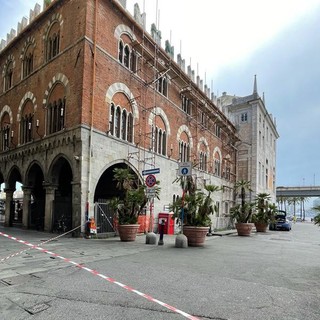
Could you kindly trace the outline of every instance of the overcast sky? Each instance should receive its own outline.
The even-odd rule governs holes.
[[[127,8],[132,14],[134,2],[139,4],[141,12],[147,11],[147,31],[150,32],[150,23],[155,23],[162,32],[162,46],[166,40],[170,40],[175,49],[175,60],[177,54],[181,53],[182,57],[217,95],[225,91],[229,94],[243,96],[252,94],[254,74],[257,75],[259,95],[265,94],[266,106],[276,119],[279,135],[277,153],[277,186],[295,186],[320,185],[320,149],[318,140],[320,136],[320,20],[320,0],[241,0],[127,0]],[[27,16],[37,1],[33,0],[0,0],[1,7],[0,16],[0,39],[5,37],[11,28],[17,29],[17,23],[23,16]],[[41,7],[44,1],[38,1]]]

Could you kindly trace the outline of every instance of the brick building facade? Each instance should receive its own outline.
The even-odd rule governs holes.
[[[95,203],[105,202],[117,193],[113,177],[113,168],[129,166],[143,184],[142,170],[160,168],[160,173],[156,175],[161,187],[160,199],[151,200],[145,213],[156,218],[181,192],[179,184],[172,183],[177,176],[179,162],[193,162],[193,174],[200,189],[205,183],[219,185],[224,189],[215,195],[215,200],[219,205],[219,212],[213,220],[214,227],[221,224],[233,201],[233,186],[236,179],[236,128],[218,108],[210,97],[210,91],[188,66],[187,73],[181,56],[174,60],[173,49],[167,41],[165,50],[161,46],[160,32],[153,26],[150,35],[144,28],[145,17],[136,5],[134,17],[126,10],[125,3],[113,0],[57,0],[44,2],[44,11],[37,5],[30,13],[30,21],[22,20],[18,27],[18,33],[10,32],[6,41],[2,41],[0,49],[0,165],[0,183],[4,183],[6,196],[5,224],[9,226],[13,224],[12,201],[17,182],[22,183],[23,197],[22,227],[27,228],[39,227],[47,231],[52,231],[57,220],[64,217],[70,230],[81,225],[82,232],[88,215],[93,215]]]

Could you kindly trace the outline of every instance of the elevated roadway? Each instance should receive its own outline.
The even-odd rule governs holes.
[[[285,187],[281,186],[276,188],[276,197],[320,197],[320,186],[310,186],[290,187]]]

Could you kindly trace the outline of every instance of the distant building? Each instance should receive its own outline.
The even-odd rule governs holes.
[[[159,168],[160,172],[156,177],[160,182],[161,190],[160,199],[150,200],[145,213],[156,222],[157,215],[183,193],[178,183],[173,185],[178,173],[178,164],[182,162],[192,162],[192,172],[200,189],[206,184],[222,186],[224,190],[214,195],[219,211],[212,220],[213,226],[222,227],[234,199],[233,188],[236,178],[236,150],[234,143],[238,140],[235,126],[213,102],[208,88],[190,66],[186,66],[180,54],[174,61],[174,48],[167,41],[164,50],[161,46],[161,33],[153,24],[150,35],[145,29],[145,16],[136,4],[133,17],[125,7],[126,1],[96,0],[79,1],[57,0],[44,2],[45,7],[42,12],[38,3],[30,13],[29,20],[24,17],[18,25],[18,32],[12,29],[6,40],[1,40],[0,53],[0,183],[5,183],[6,204],[5,225],[11,225],[13,213],[9,205],[13,200],[16,182],[21,182],[23,193],[23,209],[22,224],[23,228],[37,228],[52,232],[55,221],[65,218],[68,230],[81,226],[82,231],[88,217],[100,211],[102,217],[110,217],[111,212],[101,211],[101,205],[119,193],[112,175],[114,168],[130,167],[136,175],[140,184],[144,183],[143,170]]]
[[[240,140],[236,143],[237,153],[237,180],[243,180],[250,181],[252,192],[248,194],[248,200],[252,201],[258,193],[267,193],[271,195],[272,203],[276,203],[276,145],[279,135],[277,131],[275,119],[269,114],[265,105],[264,97],[259,97],[257,89],[256,75],[254,79],[253,93],[249,96],[241,97],[224,94],[218,98],[218,105],[237,128]]]

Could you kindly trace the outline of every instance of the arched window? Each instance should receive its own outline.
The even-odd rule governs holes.
[[[157,88],[158,92],[159,92],[165,96],[167,97],[168,89],[168,82],[166,76],[160,76],[158,80]]]
[[[118,51],[118,59],[121,64],[135,73],[137,72],[138,58],[138,56],[135,50],[131,48],[129,44],[125,44],[122,39],[119,40]]]
[[[157,149],[157,153],[159,154],[163,153],[161,152],[162,150],[161,146],[162,144],[162,131],[160,128],[158,132],[158,136],[157,143],[158,141]]]
[[[131,143],[133,142],[133,117],[131,113],[130,112],[128,116],[127,131],[127,141]]]
[[[55,22],[51,27],[46,39],[46,61],[49,61],[57,55],[58,55],[60,48],[60,26],[58,22]]]
[[[121,111],[119,105],[116,110],[115,117],[115,136],[119,138],[120,138],[120,134],[121,118]]]
[[[114,123],[115,113],[115,107],[113,103],[111,103],[110,113],[109,122],[109,131],[111,135],[114,135],[114,125],[115,121]]]
[[[130,70],[134,72],[135,74],[137,71],[137,55],[135,51],[133,49],[131,53],[130,66]]]
[[[29,53],[25,58],[23,67],[24,77],[28,76],[31,72],[32,74],[33,68],[33,54],[31,53]]]
[[[51,102],[48,105],[47,111],[48,127],[48,133],[51,134],[59,131],[63,129],[65,125],[65,114],[66,100],[64,97],[63,99],[59,99]]]
[[[123,63],[125,67],[126,66],[128,68],[129,68],[130,56],[130,50],[127,44],[124,49],[124,59]]]
[[[10,61],[7,65],[4,78],[4,86],[5,92],[13,86],[13,61]]]
[[[184,112],[190,115],[191,113],[191,109],[190,107],[191,103],[190,99],[186,97],[186,96],[182,94],[181,97],[181,103],[182,101],[181,107]]]
[[[9,149],[10,145],[10,126],[7,124],[2,124],[1,127],[1,151],[5,151]]]
[[[20,143],[23,144],[27,143],[32,141],[33,137],[33,115],[29,114],[25,114],[21,119],[20,126]]]
[[[31,45],[29,45],[27,49],[23,58],[22,65],[22,77],[24,78],[28,76],[28,75],[32,73],[33,69],[33,49]]]
[[[120,38],[119,45],[119,59],[120,63],[123,63],[123,50],[124,46],[122,41]]]
[[[122,115],[121,132],[121,136],[122,140],[126,140],[126,136],[127,136],[126,132],[127,128],[127,114],[126,110],[123,110]]]
[[[119,106],[115,107],[114,103],[111,103],[110,109],[109,124],[109,129],[108,133],[112,135],[132,143],[133,141],[133,116],[132,114],[127,112],[126,109],[121,109],[121,107]]]
[[[204,169],[202,170],[207,171],[207,155],[205,152],[204,157]]]
[[[167,149],[166,147],[167,143],[166,132],[163,132],[162,141],[162,155],[166,155],[166,149]]]
[[[214,175],[219,176],[220,178],[221,174],[221,167],[220,158],[218,154],[215,155],[214,164]]]
[[[179,156],[180,154],[179,160],[182,162],[189,162],[190,158],[190,148],[189,143],[188,143],[184,141],[180,140],[179,143]]]
[[[158,140],[158,129],[156,126],[153,138],[153,144],[154,142],[153,148],[154,152],[157,152]]]
[[[199,155],[199,169],[205,171],[207,171],[207,154],[205,152],[201,151]]]

